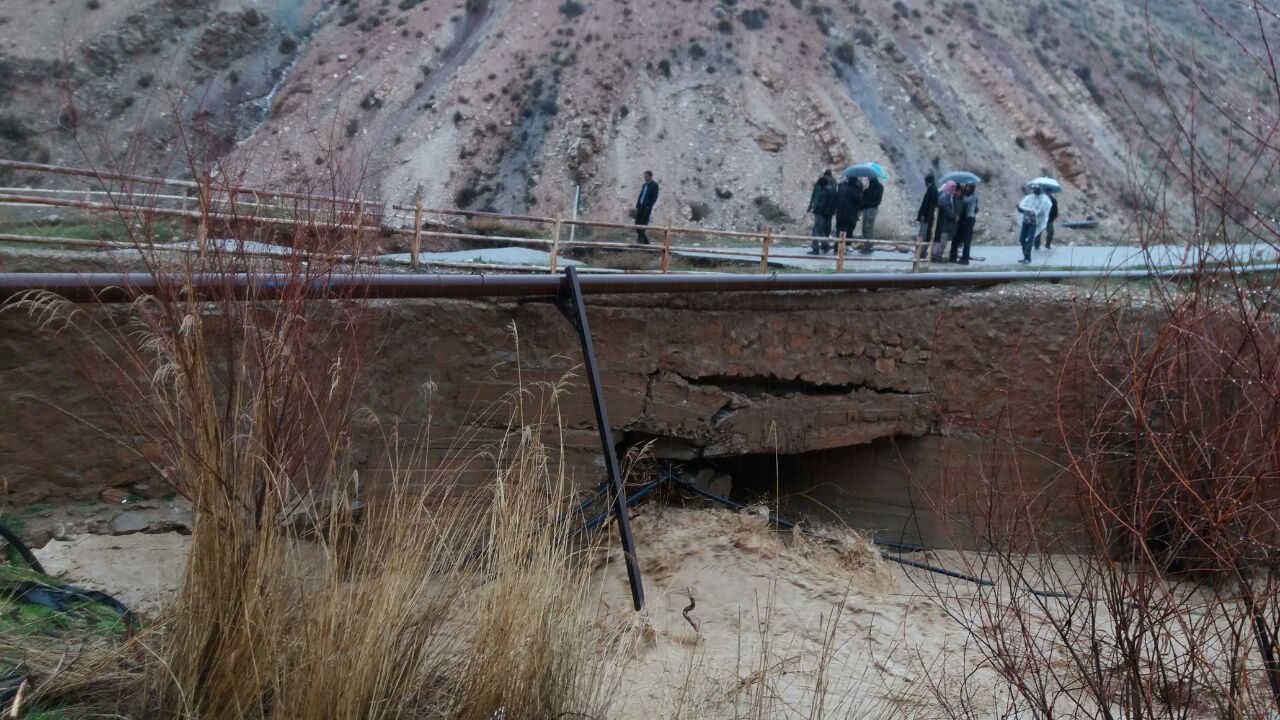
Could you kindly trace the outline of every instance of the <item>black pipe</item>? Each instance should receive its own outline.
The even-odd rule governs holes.
[[[639,612],[644,607],[644,595],[641,571],[630,526],[630,515],[625,485],[621,473],[603,391],[603,387],[594,351],[589,323],[578,274],[573,267],[568,267],[565,278],[565,313],[578,332],[586,375],[593,402],[594,411],[607,476],[614,494],[614,504],[613,513],[617,519],[634,609]]]
[[[0,523],[0,536],[12,546],[27,565],[33,570],[43,575],[47,575],[43,567],[30,548],[21,538],[17,533],[4,524]]]
[[[311,277],[288,274],[195,274],[133,273],[0,273],[0,299],[31,290],[45,290],[78,302],[128,303],[146,294],[166,300],[180,298],[191,292],[203,299],[278,299],[293,291],[313,299],[370,298],[560,297],[569,289],[564,275],[542,274],[520,275],[463,275],[363,273],[323,274]],[[743,274],[633,274],[581,275],[579,279],[582,294],[632,294],[760,292],[957,287],[978,287],[1020,282],[1063,282],[1081,280],[1175,280],[1203,275],[1280,272],[1280,264],[1161,270],[1084,270],[1060,271],[792,274],[747,275]]]

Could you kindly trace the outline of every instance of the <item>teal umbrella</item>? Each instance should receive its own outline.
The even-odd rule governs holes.
[[[863,163],[850,166],[843,171],[842,175],[847,178],[862,177],[884,180],[888,179],[888,173],[877,163],[872,162],[870,163]]]

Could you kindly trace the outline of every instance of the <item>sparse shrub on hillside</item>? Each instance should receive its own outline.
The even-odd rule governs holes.
[[[1154,200],[1141,192],[1141,189],[1131,187],[1122,189],[1117,197],[1121,207],[1130,210],[1145,213],[1149,213],[1154,211],[1156,207]]]
[[[355,118],[351,118],[347,123],[345,127],[345,136],[349,138],[353,137],[359,132],[359,120]]]
[[[845,64],[852,65],[855,63],[855,49],[853,44],[847,40],[841,42],[835,47],[834,52],[836,59]]]
[[[383,105],[382,99],[378,97],[375,91],[370,89],[362,99],[359,106],[366,111],[380,109]]]
[[[100,0],[88,0],[87,5],[88,10],[96,10],[100,8]]]
[[[745,10],[739,14],[739,18],[743,25],[750,30],[760,30],[765,26],[768,16],[768,12],[762,9],[754,8],[755,9]]]
[[[1079,78],[1095,102],[1100,105],[1105,101],[1100,90],[1093,79],[1091,68],[1087,66],[1080,66],[1073,70],[1074,74]]]
[[[586,9],[583,3],[576,0],[566,0],[558,6],[559,12],[566,17],[571,19],[580,16],[585,13]]]
[[[979,176],[983,183],[990,184],[1001,179],[1002,173],[998,167],[987,167],[980,165],[975,166],[970,166],[970,171]]]
[[[706,202],[696,201],[689,204],[690,212],[690,220],[693,222],[700,222],[711,214],[711,208]]]
[[[493,189],[487,185],[468,185],[458,190],[455,194],[454,201],[457,208],[464,209],[470,208],[479,197]]]
[[[286,35],[279,40],[278,50],[282,54],[292,54],[298,49],[298,44],[296,40],[290,36]]]
[[[658,70],[663,77],[670,79],[672,75],[670,61],[664,58],[658,64]]]
[[[702,46],[695,40],[690,43],[688,52],[691,59],[696,60],[703,58],[707,54],[705,48]]]
[[[793,221],[785,209],[780,206],[773,198],[763,194],[757,196],[754,200],[754,204],[762,218],[768,221],[785,224]]]
[[[30,138],[35,133],[21,119],[8,115],[0,115],[0,138],[14,142],[21,142]]]
[[[895,0],[893,3],[895,14],[903,19],[907,19],[910,15],[910,11],[907,5],[901,0]]]

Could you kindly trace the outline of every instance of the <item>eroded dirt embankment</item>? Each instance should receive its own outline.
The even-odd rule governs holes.
[[[589,312],[611,417],[620,441],[627,445],[655,440],[658,454],[695,464],[732,465],[736,458],[776,454],[789,475],[801,472],[843,498],[874,495],[878,514],[899,512],[913,504],[900,485],[914,476],[963,478],[981,436],[997,426],[1038,454],[1052,459],[1057,428],[1050,410],[1065,352],[1076,331],[1083,297],[1068,287],[1024,287],[975,291],[929,290],[769,295],[646,296],[592,298]],[[602,477],[591,399],[575,369],[581,358],[574,331],[551,302],[441,301],[379,303],[360,311],[380,342],[368,344],[366,404],[385,422],[399,422],[403,434],[429,429],[431,457],[465,462],[468,473],[488,469],[484,451],[507,429],[510,414],[483,412],[521,384],[567,381],[559,411],[568,465],[580,485],[594,484]],[[0,450],[11,504],[97,498],[106,487],[154,492],[163,485],[124,443],[112,410],[120,403],[103,384],[85,381],[84,353],[71,335],[59,336],[12,310],[0,314],[0,410],[8,429],[0,437]],[[387,464],[381,436],[371,430],[357,439],[353,451],[364,477],[376,478]],[[884,530],[904,523],[868,518],[866,524]],[[769,462],[748,465],[769,468],[769,480],[785,481]]]

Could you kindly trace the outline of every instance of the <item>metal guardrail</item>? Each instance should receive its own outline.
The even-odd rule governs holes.
[[[660,253],[660,273],[669,273],[672,253],[692,253],[714,257],[759,259],[758,272],[767,274],[770,259],[800,259],[833,263],[835,272],[842,272],[846,263],[871,260],[848,252],[848,244],[901,248],[901,241],[838,237],[828,240],[836,245],[835,256],[799,254],[773,251],[773,244],[782,240],[812,242],[811,236],[776,233],[771,228],[749,232],[672,225],[656,226],[424,207],[420,202],[408,205],[366,199],[271,190],[214,181],[207,175],[198,182],[0,159],[0,168],[92,179],[101,189],[76,190],[0,188],[0,205],[60,207],[107,213],[192,220],[198,223],[196,252],[203,252],[208,220],[294,227],[317,227],[351,232],[358,238],[369,231],[410,237],[410,262],[419,269],[423,238],[490,242],[547,249],[549,265],[538,269],[556,273],[560,249],[573,247]],[[549,231],[545,239],[435,230],[425,220],[430,216],[528,223]],[[642,230],[661,235],[661,244],[570,239],[561,238],[565,226],[636,232]],[[679,235],[759,241],[758,248],[705,247],[672,243]],[[125,186],[113,193],[107,182],[176,187],[195,192],[191,195],[138,192]],[[910,263],[915,270],[920,266],[919,238],[915,238],[911,259],[875,258],[873,262]],[[67,238],[8,237],[9,241],[75,245]],[[409,227],[386,225],[386,219],[408,222]],[[283,199],[308,203],[301,208],[284,204]],[[356,241],[355,263],[362,261]],[[138,200],[158,202],[148,205],[138,204]],[[84,200],[56,195],[84,196]],[[163,203],[182,205],[178,207],[162,207]]]

